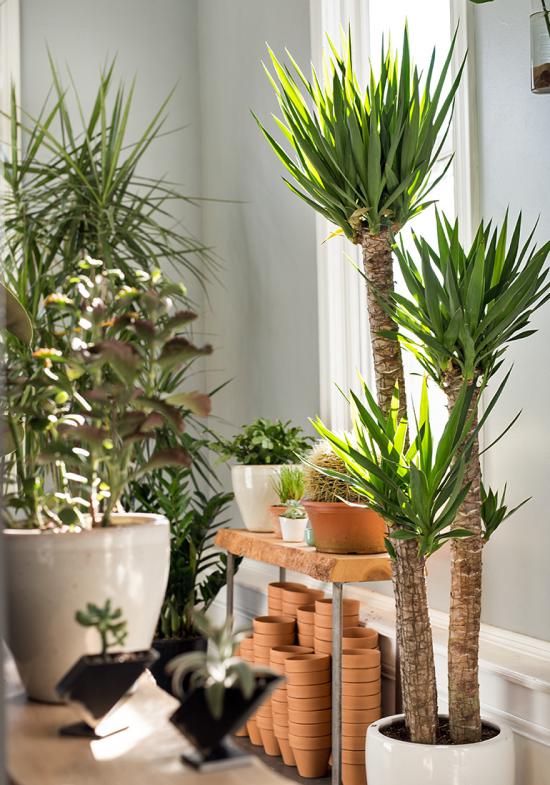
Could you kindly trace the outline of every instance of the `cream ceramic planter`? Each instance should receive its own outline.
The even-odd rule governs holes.
[[[115,525],[71,534],[62,534],[32,530],[8,530],[4,532],[7,596],[7,640],[28,695],[37,700],[59,702],[54,687],[68,669],[84,654],[98,652],[98,635],[95,629],[81,627],[74,620],[75,612],[90,602],[102,604],[109,598],[115,607],[121,607],[128,624],[128,636],[123,648],[127,651],[149,649],[164,597],[169,571],[170,550],[168,521],[162,516],[139,514],[115,514],[113,520]]]
[[[367,732],[367,751],[366,760],[367,778],[369,785],[441,785],[515,785],[514,764],[514,741],[511,729],[499,723],[500,733],[492,739],[475,744],[453,745],[430,745],[414,744],[392,739],[381,733],[381,729],[402,718],[398,715],[380,720],[370,725]]]
[[[278,504],[278,498],[273,486],[273,481],[282,466],[276,465],[244,465],[238,464],[231,467],[233,489],[238,507],[245,526],[249,531],[260,532],[274,532],[271,520],[270,506]]]

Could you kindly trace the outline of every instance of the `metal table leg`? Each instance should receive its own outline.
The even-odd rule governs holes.
[[[279,582],[283,582],[286,581],[286,568],[280,567],[279,570]]]
[[[331,785],[340,785],[341,781],[342,760],[341,747],[342,715],[342,637],[343,615],[343,583],[334,583],[332,599],[332,772]]]
[[[234,609],[234,586],[235,564],[234,556],[228,552],[227,557],[226,586],[226,617],[228,618],[233,615]]]

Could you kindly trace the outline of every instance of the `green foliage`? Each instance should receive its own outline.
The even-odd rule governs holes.
[[[293,463],[307,451],[312,441],[311,437],[307,436],[300,427],[291,427],[290,422],[273,421],[260,418],[249,425],[242,427],[242,432],[231,440],[221,440],[215,448],[226,460],[234,458],[238,464],[255,465],[276,465]]]
[[[101,639],[101,656],[105,656],[110,648],[117,645],[123,646],[128,634],[127,627],[127,622],[122,617],[122,608],[112,609],[111,600],[107,599],[103,607],[87,602],[85,611],[78,610],[75,615],[75,619],[80,626],[91,627],[96,627]]]
[[[443,216],[437,214],[437,247],[430,246],[423,238],[413,236],[418,263],[402,242],[395,250],[410,296],[393,295],[395,307],[391,308],[392,316],[404,331],[401,340],[416,356],[427,372],[440,384],[444,384],[447,373],[457,369],[463,378],[470,380],[477,376],[490,377],[500,366],[502,354],[509,343],[532,334],[534,330],[528,329],[531,315],[550,298],[549,270],[545,265],[550,249],[550,242],[538,251],[531,247],[532,235],[521,245],[521,215],[517,221],[508,244],[508,216],[500,230],[481,223],[470,249],[466,251],[460,243],[458,221],[453,225]]]
[[[488,542],[499,526],[530,500],[526,499],[514,508],[509,510],[505,502],[507,487],[505,486],[501,494],[493,492],[492,489],[486,490],[482,483],[481,486],[481,497],[482,501],[481,510],[481,517],[483,525],[483,537],[485,542]]]
[[[304,477],[302,468],[299,466],[282,466],[277,476],[273,481],[273,486],[279,499],[280,504],[285,504],[289,501],[293,500],[300,501],[304,494]]]
[[[17,338],[23,343],[29,345],[31,344],[33,332],[32,323],[26,310],[11,290],[0,283],[0,305],[3,309],[4,325],[6,330]]]
[[[345,474],[346,470],[345,464],[341,457],[334,452],[329,441],[321,440],[315,444],[312,450],[304,460],[303,472],[304,476],[304,489],[305,497],[308,501],[326,503],[337,503],[343,501],[358,502],[363,501],[362,497],[352,490],[352,486],[333,475],[326,474],[325,470],[329,470],[338,474]]]
[[[165,134],[166,110],[170,95],[151,118],[137,140],[128,138],[128,126],[133,108],[134,84],[127,90],[123,83],[115,85],[114,61],[100,73],[97,91],[86,116],[80,103],[77,88],[71,79],[71,88],[63,84],[55,65],[51,62],[52,85],[40,114],[35,118],[18,109],[15,91],[10,98],[11,148],[2,169],[6,193],[3,199],[3,230],[0,251],[6,281],[33,318],[38,316],[44,296],[56,290],[73,271],[76,260],[86,254],[105,260],[107,266],[121,268],[131,286],[139,270],[150,272],[157,267],[171,265],[180,273],[182,268],[202,279],[204,267],[212,269],[213,261],[208,249],[192,236],[182,233],[174,207],[182,202],[193,203],[164,177],[148,177],[143,170],[144,157],[152,145]],[[20,136],[25,144],[17,144]]]
[[[222,627],[213,627],[203,615],[196,614],[194,621],[195,627],[209,639],[208,652],[194,652],[176,657],[167,665],[167,670],[172,673],[173,693],[183,699],[185,693],[184,689],[185,677],[191,673],[190,690],[196,688],[204,688],[207,702],[212,716],[219,720],[223,714],[225,690],[239,686],[245,698],[250,698],[254,692],[256,676],[261,675],[272,674],[271,670],[249,665],[234,655],[241,640],[248,636],[248,632],[244,630],[233,632],[233,620],[230,616]]]
[[[431,182],[430,175],[447,135],[462,68],[446,93],[445,87],[455,46],[455,35],[439,76],[435,75],[435,49],[425,78],[411,61],[408,32],[406,27],[400,57],[387,46],[382,47],[379,79],[371,68],[370,79],[365,91],[361,89],[354,71],[350,35],[343,39],[344,54],[340,55],[329,38],[332,56],[325,62],[323,86],[313,68],[312,79],[308,81],[293,58],[289,55],[293,69],[283,66],[270,49],[270,55],[275,74],[266,71],[277,96],[283,119],[275,118],[277,125],[292,149],[294,159],[258,121],[260,128],[291,176],[291,180],[285,180],[290,189],[342,230],[348,238],[358,241],[364,229],[376,235],[384,227],[398,229],[428,206],[427,196],[445,172]]]
[[[306,518],[307,514],[305,508],[301,505],[299,501],[290,499],[283,513],[283,517],[290,519],[297,520]]]
[[[326,474],[350,484],[365,501],[388,522],[390,529],[387,541],[388,552],[395,557],[392,540],[412,540],[417,542],[420,556],[429,556],[452,538],[471,536],[469,531],[449,528],[468,491],[464,481],[465,469],[475,438],[498,398],[506,380],[490,403],[476,428],[468,414],[474,392],[473,387],[463,388],[450,415],[438,444],[434,442],[430,420],[427,384],[424,379],[416,434],[409,447],[407,443],[408,424],[405,418],[398,420],[399,397],[396,387],[390,413],[386,416],[376,403],[367,386],[363,382],[364,403],[351,391],[353,435],[341,437],[333,433],[318,419],[313,423],[319,434],[329,441],[346,466],[347,474],[324,470]]]

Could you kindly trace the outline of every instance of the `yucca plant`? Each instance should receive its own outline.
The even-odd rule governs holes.
[[[293,70],[283,65],[270,49],[274,76],[266,69],[279,103],[283,118],[275,121],[292,150],[291,155],[260,122],[260,128],[291,176],[287,183],[291,190],[328,219],[353,242],[362,245],[378,398],[382,409],[388,412],[397,378],[399,382],[401,415],[405,413],[406,401],[402,362],[398,346],[381,333],[396,331],[396,326],[378,300],[394,290],[391,239],[407,222],[430,204],[429,195],[446,170],[434,179],[431,175],[449,129],[454,100],[462,72],[462,67],[446,92],[445,87],[455,46],[455,35],[439,74],[435,75],[435,49],[425,78],[411,61],[408,32],[405,28],[400,58],[389,46],[383,45],[379,78],[371,68],[369,84],[362,90],[354,71],[350,33],[343,40],[344,55],[340,55],[329,39],[332,57],[326,59],[323,85],[313,68],[310,82],[290,55]]]
[[[479,424],[475,424],[470,405],[476,392],[472,385],[462,387],[438,444],[434,440],[430,419],[427,383],[424,379],[414,438],[408,446],[409,423],[399,416],[398,392],[396,388],[391,409],[387,415],[379,406],[363,381],[364,402],[351,391],[352,434],[341,437],[332,432],[318,419],[312,422],[321,436],[329,442],[335,453],[345,464],[345,474],[328,469],[317,469],[327,475],[350,485],[369,507],[379,513],[389,525],[387,548],[396,567],[394,586],[397,604],[405,611],[404,620],[397,622],[397,635],[401,656],[401,672],[404,715],[411,742],[436,744],[438,724],[437,694],[432,640],[425,575],[427,558],[449,541],[471,537],[470,531],[450,526],[469,491],[466,468],[478,431],[497,401],[505,381],[489,404]],[[401,541],[414,545],[414,562],[403,571],[396,547]]]
[[[508,243],[508,215],[501,229],[481,223],[470,248],[465,249],[460,242],[458,221],[452,224],[443,216],[436,214],[437,244],[433,247],[420,237],[414,236],[415,253],[407,251],[402,242],[395,251],[410,295],[393,295],[392,314],[402,329],[400,340],[412,350],[424,368],[447,393],[449,409],[453,408],[464,383],[485,384],[501,365],[503,353],[510,342],[524,338],[536,331],[528,327],[532,314],[550,298],[550,285],[546,263],[550,250],[550,242],[537,251],[532,244],[533,233],[521,244],[521,215],[517,220]],[[453,525],[457,530],[467,529],[476,536],[452,543],[449,655],[449,710],[451,735],[454,743],[471,743],[481,740],[481,723],[478,681],[478,656],[481,615],[482,551],[484,543],[506,516],[503,502],[490,491],[483,497],[478,444],[476,440],[465,473],[470,489]],[[484,526],[483,517],[491,512],[489,525]],[[478,399],[477,392],[472,402],[473,413]]]

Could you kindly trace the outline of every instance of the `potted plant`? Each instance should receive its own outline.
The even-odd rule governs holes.
[[[85,610],[76,611],[75,618],[78,624],[86,628],[96,628],[101,640],[101,650],[99,654],[82,656],[63,677],[56,687],[59,698],[70,705],[81,719],[78,723],[60,729],[62,735],[88,736],[98,738],[123,729],[111,723],[111,716],[120,706],[128,691],[143,672],[155,659],[157,655],[153,650],[130,652],[108,652],[115,646],[122,646],[127,638],[127,623],[123,617],[121,608],[113,609],[110,598],[102,606],[87,602]]]
[[[329,553],[380,553],[385,551],[386,524],[381,516],[365,505],[365,499],[357,493],[345,482],[320,471],[327,469],[341,474],[345,474],[345,463],[332,449],[328,442],[322,440],[317,443],[304,461],[304,504],[313,533],[313,540],[318,551]]]
[[[197,768],[208,768],[211,764],[221,763],[226,766],[228,760],[234,759],[240,762],[248,757],[234,747],[226,738],[241,727],[283,679],[268,668],[252,666],[235,656],[238,643],[248,634],[243,631],[232,632],[233,621],[230,617],[221,628],[212,627],[204,617],[196,616],[195,625],[209,641],[208,652],[195,652],[179,656],[169,664],[169,670],[172,675],[173,691],[182,703],[170,720],[195,748],[196,753],[182,756],[185,761]]]
[[[277,495],[279,503],[271,506],[270,509],[272,525],[276,536],[280,538],[282,535],[279,521],[279,517],[284,514],[284,511],[290,501],[300,501],[304,494],[304,475],[301,467],[289,465],[287,466],[282,466],[278,474],[273,479],[273,486]]]
[[[47,315],[60,349],[37,349],[28,357],[9,349],[5,409],[15,448],[10,461],[17,486],[4,500],[11,527],[4,532],[4,545],[7,556],[8,641],[29,696],[42,700],[56,701],[55,685],[63,673],[88,649],[85,632],[71,624],[75,611],[91,596],[113,597],[125,610],[130,630],[124,647],[131,651],[149,649],[158,619],[168,576],[170,550],[168,521],[160,515],[120,512],[119,500],[129,484],[156,469],[168,466],[189,466],[190,456],[180,447],[166,449],[156,438],[167,428],[180,434],[190,411],[206,412],[208,397],[195,392],[161,393],[160,376],[176,372],[194,356],[210,349],[199,349],[178,332],[189,320],[191,312],[174,310],[168,291],[156,276],[148,277],[148,287],[142,291],[126,286],[121,272],[85,257],[63,291],[51,294],[47,307],[56,312]]]
[[[305,508],[297,500],[290,500],[279,520],[283,540],[289,542],[304,542],[307,523],[307,513]]]
[[[226,460],[233,459],[237,462],[231,468],[232,483],[236,501],[244,523],[248,531],[273,532],[271,520],[270,507],[277,503],[277,495],[272,482],[283,465],[295,463],[298,458],[306,452],[311,442],[311,438],[305,435],[301,428],[291,426],[290,422],[272,421],[260,418],[244,428],[237,436],[230,440],[221,440],[218,450]]]

